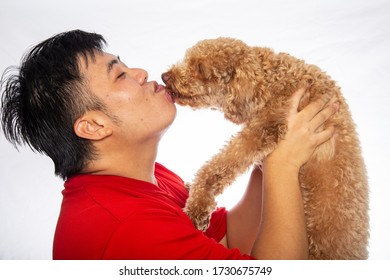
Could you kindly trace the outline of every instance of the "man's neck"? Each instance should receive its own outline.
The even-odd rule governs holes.
[[[90,162],[84,172],[87,173],[101,175],[113,175],[136,179],[154,184],[157,184],[154,174],[154,170],[157,153],[157,147],[137,147],[137,149],[125,149],[116,152],[112,150],[102,154],[97,159]]]

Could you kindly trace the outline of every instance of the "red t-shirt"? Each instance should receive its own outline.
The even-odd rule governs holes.
[[[218,243],[226,233],[226,209],[220,208],[212,214],[210,229],[205,233],[196,229],[182,210],[188,195],[182,180],[178,176],[156,162],[155,169],[155,176],[158,182],[158,186],[143,181],[117,176],[79,174],[67,180],[63,192],[63,200],[55,234],[53,249],[53,259],[205,259],[252,259],[247,255],[241,255],[238,249],[228,249]]]

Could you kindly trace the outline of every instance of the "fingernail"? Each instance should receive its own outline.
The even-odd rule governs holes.
[[[339,106],[340,108],[339,102],[334,102],[332,105],[332,106],[334,110],[334,112],[338,112],[339,110]]]

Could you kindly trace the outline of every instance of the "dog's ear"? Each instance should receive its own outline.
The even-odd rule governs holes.
[[[251,107],[247,105],[253,102],[253,87],[250,83],[246,83],[238,85],[234,80],[229,86],[229,90],[228,94],[225,99],[223,104],[222,109],[226,118],[236,124],[241,124],[247,121],[250,117],[252,112],[250,111]]]

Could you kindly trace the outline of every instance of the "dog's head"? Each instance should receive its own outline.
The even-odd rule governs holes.
[[[226,117],[236,123],[241,123],[245,117],[241,116],[238,119],[234,114],[244,114],[242,109],[243,104],[253,93],[256,82],[253,64],[255,63],[251,48],[239,40],[228,38],[219,38],[217,39],[203,40],[187,50],[185,57],[182,62],[174,65],[165,73],[162,74],[162,79],[171,93],[176,102],[181,105],[188,105],[195,109],[200,108],[213,108],[218,109],[224,112]]]

